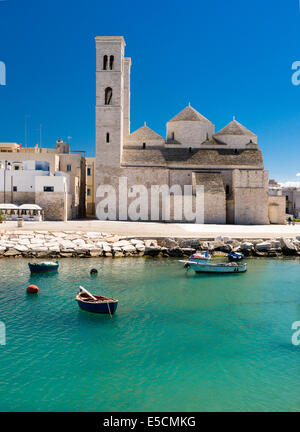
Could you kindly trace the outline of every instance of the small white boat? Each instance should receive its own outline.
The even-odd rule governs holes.
[[[233,263],[214,264],[208,263],[193,262],[189,262],[189,268],[193,269],[196,273],[241,273],[246,271],[247,269],[247,263],[238,264],[233,262]]]

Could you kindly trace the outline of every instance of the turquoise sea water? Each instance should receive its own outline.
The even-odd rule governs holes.
[[[1,260],[0,319],[6,324],[7,340],[6,346],[0,346],[0,411],[242,411],[300,411],[300,346],[291,345],[292,323],[300,320],[300,259],[256,259],[248,260],[248,272],[244,274],[224,275],[195,275],[192,270],[187,274],[177,260],[125,259],[68,259],[62,260],[59,274],[30,277],[26,260]],[[97,293],[102,293],[119,299],[119,307],[113,319],[80,311],[74,299],[80,284]],[[31,282],[41,287],[39,296],[27,296],[25,289]],[[93,267],[100,269],[97,277],[90,277],[89,270]]]

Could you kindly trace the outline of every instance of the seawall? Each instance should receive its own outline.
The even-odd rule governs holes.
[[[29,231],[13,230],[0,233],[0,258],[10,257],[15,258],[63,258],[76,257],[80,258],[99,257],[121,258],[129,256],[136,257],[146,256],[167,258],[172,257],[185,257],[198,250],[209,250],[213,256],[225,256],[230,252],[241,252],[248,256],[270,257],[293,256],[300,256],[300,236],[293,238],[286,238],[282,237],[277,239],[260,238],[254,239],[232,238],[224,236],[219,236],[213,239],[201,238],[170,238],[166,237],[152,238],[121,236],[110,233],[92,232],[51,232],[43,230]]]

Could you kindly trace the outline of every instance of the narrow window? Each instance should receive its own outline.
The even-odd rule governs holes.
[[[17,186],[13,186],[13,192],[17,192]]]
[[[234,154],[238,154],[238,150],[236,149],[234,149]]]
[[[110,134],[108,133],[106,133],[106,143],[109,143],[110,141]]]
[[[189,151],[191,154],[192,150],[192,147],[189,147]]]
[[[17,170],[15,171],[19,170],[19,166],[18,165],[14,167],[14,170]]]
[[[146,143],[143,143],[143,149],[147,148],[146,147]]]
[[[88,187],[87,191],[87,195],[90,196],[91,195],[91,191]]]
[[[175,134],[176,133],[172,132],[171,137],[172,140],[176,139],[175,138]]]
[[[110,70],[113,70],[114,62],[114,57],[112,54],[110,57]]]
[[[70,172],[71,170],[71,165],[68,164],[67,167],[67,171]]]
[[[230,191],[230,189],[229,185],[226,185],[226,195],[229,195]]]
[[[108,56],[106,55],[104,55],[103,60],[103,70],[107,70]]]
[[[54,187],[52,186],[44,186],[43,190],[45,191],[43,192],[54,192]]]
[[[91,176],[91,168],[87,168],[87,176]]]
[[[105,90],[105,105],[110,105],[112,101],[112,88],[108,87]]]

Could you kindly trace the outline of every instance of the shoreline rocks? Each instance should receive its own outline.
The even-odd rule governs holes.
[[[219,236],[212,240],[203,239],[175,238],[144,239],[140,237],[135,238],[116,235],[112,233],[90,232],[59,232],[37,231],[8,231],[0,234],[0,258],[69,258],[73,257],[84,258],[110,257],[114,258],[147,256],[164,258],[171,257],[187,257],[196,252],[209,250],[213,256],[226,257],[228,252],[243,252],[245,256],[266,257],[300,256],[300,236],[295,239],[286,238],[270,239],[254,239],[250,240],[240,239],[234,239]]]

